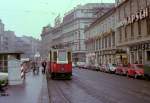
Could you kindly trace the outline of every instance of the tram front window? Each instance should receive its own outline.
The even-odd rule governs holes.
[[[58,56],[58,61],[66,61],[67,57],[67,55],[65,51],[59,51]]]

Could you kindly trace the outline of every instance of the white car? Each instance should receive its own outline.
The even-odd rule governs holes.
[[[7,83],[8,77],[8,73],[6,73],[0,72],[0,84],[3,83]]]
[[[83,62],[77,62],[77,66],[80,68],[84,68],[84,65],[87,63]]]
[[[116,69],[116,64],[107,64],[107,70],[111,73],[115,73]]]
[[[0,80],[3,80],[8,79],[8,73],[6,73],[0,72]]]

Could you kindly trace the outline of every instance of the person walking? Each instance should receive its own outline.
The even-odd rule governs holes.
[[[42,63],[42,67],[43,67],[42,73],[45,74],[45,72],[47,64],[46,60],[45,59]]]
[[[35,61],[33,61],[32,64],[33,73],[35,76],[36,72],[36,65],[37,65]]]

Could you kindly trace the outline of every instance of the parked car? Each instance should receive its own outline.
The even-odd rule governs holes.
[[[85,63],[82,68],[85,69],[89,69],[89,64]]]
[[[129,65],[118,65],[116,68],[115,74],[123,75],[127,75]]]
[[[148,63],[145,63],[144,68],[144,76],[149,79],[150,79],[150,62],[146,62]]]
[[[8,73],[6,73],[0,72],[0,85],[3,84],[7,84],[8,82]]]
[[[142,64],[131,64],[129,68],[128,69],[127,76],[131,76],[135,78],[140,77],[144,77],[144,65]]]
[[[72,67],[75,68],[78,66],[74,63],[72,63]]]
[[[100,65],[99,64],[95,64],[95,69],[96,71],[100,71]]]
[[[107,68],[106,64],[102,64],[100,67],[100,71],[105,72],[106,72],[106,68]]]
[[[77,65],[77,67],[81,69],[82,68],[84,68],[84,65],[87,63],[83,62],[78,62]]]
[[[111,73],[115,73],[116,69],[116,64],[109,64],[111,63],[107,64],[107,70]]]
[[[95,65],[91,65],[89,66],[91,70],[100,71],[100,66],[97,64],[93,64]]]

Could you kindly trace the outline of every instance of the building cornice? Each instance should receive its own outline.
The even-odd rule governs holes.
[[[123,2],[116,6],[117,10],[119,8],[129,1],[131,0],[124,0]]]
[[[105,14],[98,18],[92,23],[91,24],[90,26],[85,29],[85,32],[94,27],[98,24],[103,20],[107,18],[111,15],[115,13],[116,9],[114,6],[113,8],[106,12]]]
[[[87,19],[96,19],[96,17],[87,17],[89,18],[85,17],[79,17],[81,18],[76,18],[68,22],[62,24],[62,26],[64,26],[73,22],[77,20],[84,19],[84,20]]]

